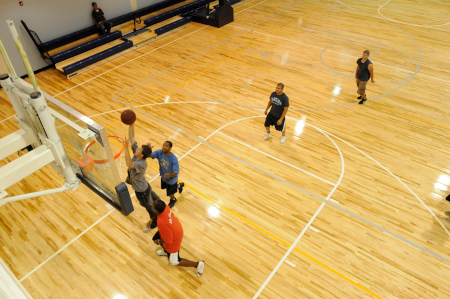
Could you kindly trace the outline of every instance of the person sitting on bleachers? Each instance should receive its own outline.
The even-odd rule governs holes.
[[[96,2],[93,2],[92,5],[94,8],[93,13],[92,11],[92,16],[97,26],[100,30],[101,35],[105,34],[105,30],[107,35],[108,33],[109,35],[112,26],[113,24],[109,21],[107,21],[102,10],[103,9],[99,9]]]

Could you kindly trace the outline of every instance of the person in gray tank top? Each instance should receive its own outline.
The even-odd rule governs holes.
[[[357,66],[355,74],[356,83],[358,88],[357,94],[361,95],[357,98],[361,100],[358,104],[363,104],[367,99],[365,92],[368,80],[371,79],[371,83],[375,83],[374,80],[373,65],[371,61],[369,60],[370,52],[368,49],[363,52],[362,58],[357,59]]]

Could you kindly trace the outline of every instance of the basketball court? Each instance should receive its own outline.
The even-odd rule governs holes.
[[[450,193],[449,155],[450,141],[449,101],[450,65],[448,61],[450,20],[450,4],[445,1],[267,0],[248,0],[234,8],[236,21],[219,29],[195,23],[70,79],[52,69],[36,74],[41,89],[53,98],[86,116],[103,128],[108,136],[127,137],[127,126],[120,122],[120,115],[126,108],[136,111],[136,139],[139,144],[151,142],[158,150],[167,139],[173,142],[173,151],[180,161],[180,179],[186,186],[173,210],[185,229],[180,254],[185,259],[206,261],[205,273],[198,279],[193,269],[173,267],[155,252],[158,248],[151,239],[156,230],[144,235],[142,231],[149,218],[129,187],[135,211],[126,217],[82,184],[77,190],[10,203],[0,207],[0,258],[33,298],[426,298],[450,298],[450,224],[443,219],[450,205],[444,198]],[[280,144],[281,133],[272,129],[270,140],[264,141],[264,112],[271,94],[280,81],[290,102],[286,123],[286,143]],[[7,189],[12,196],[61,186],[62,177],[48,166]],[[375,82],[367,85],[368,102],[358,105],[354,74],[357,60],[367,48],[374,66]],[[3,89],[0,93],[0,138],[19,129],[13,118],[15,113]],[[147,177],[154,191],[168,203],[168,198],[160,187],[158,163],[148,158]],[[86,145],[81,139],[78,147],[70,137],[65,142],[80,156]],[[121,152],[120,139],[109,138],[112,152]],[[127,173],[123,154],[118,174],[123,182]],[[69,129],[61,122],[59,132],[70,136]],[[1,167],[19,156],[14,155],[0,162]]]

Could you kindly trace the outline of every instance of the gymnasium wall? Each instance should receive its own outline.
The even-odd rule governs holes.
[[[92,0],[22,0],[23,6],[18,5],[20,0],[0,0],[0,37],[19,76],[25,75],[26,71],[17,51],[6,23],[6,20],[13,20],[26,51],[32,66],[35,71],[49,65],[41,57],[39,52],[28,35],[20,22],[22,20],[26,23],[29,28],[38,34],[43,43],[53,39],[87,27],[94,24],[91,14],[92,10]],[[133,2],[137,5],[137,9],[162,1],[163,0],[97,0],[98,7],[102,9],[107,19],[113,18],[132,11]]]
[[[151,5],[163,1],[161,0],[135,0],[133,1],[137,3],[137,9],[140,9]],[[129,0],[132,1],[134,0]]]

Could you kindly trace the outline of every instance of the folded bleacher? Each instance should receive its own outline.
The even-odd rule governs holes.
[[[110,33],[75,47],[51,56],[55,64],[72,57],[100,46],[114,40],[118,39],[123,36],[119,30],[114,32]]]
[[[199,0],[194,2],[193,2],[170,11],[166,12],[163,13],[159,15],[148,19],[144,21],[146,25],[147,26],[151,26],[160,22],[168,19],[178,15],[181,15],[194,10],[207,4],[214,1],[210,0]]]
[[[65,36],[43,43],[40,42],[39,38],[35,32],[27,28],[26,24],[22,21],[25,28],[28,32],[43,56],[50,58],[57,69],[63,72],[67,77],[71,77],[81,70],[89,66],[134,46],[133,37],[123,36],[126,32],[114,31],[109,34],[89,40],[94,35],[99,32],[97,26],[92,26]],[[133,12],[108,20],[113,23],[113,27],[134,20],[136,33],[136,16],[142,16],[151,14],[162,9],[169,8],[168,10],[144,20],[145,27],[143,28],[147,35],[143,34],[139,41],[146,40],[168,32],[174,29],[192,22],[191,14],[197,11],[209,3],[214,2],[214,0],[198,0],[170,9],[170,6],[176,5],[187,0],[166,0]],[[68,49],[71,43],[77,44],[77,41],[85,39],[85,42]],[[230,0],[229,3],[234,4],[243,0]],[[62,51],[58,48],[67,49]],[[51,56],[48,51],[53,53]],[[134,37],[138,35],[133,33]],[[39,42],[35,42],[36,38]]]
[[[81,69],[105,59],[122,51],[130,48],[134,45],[132,41],[127,41],[118,45],[101,52],[100,52],[82,60],[76,62],[68,66],[64,67],[63,68],[65,74],[71,74],[76,72]]]
[[[53,50],[76,41],[98,33],[99,28],[95,25],[75,32],[52,40],[44,43],[43,44],[47,51]],[[155,11],[163,9],[173,5],[185,1],[183,0],[166,0],[161,2],[160,2],[127,14],[108,20],[113,23],[113,27],[124,23],[133,20],[133,16],[143,16]]]

